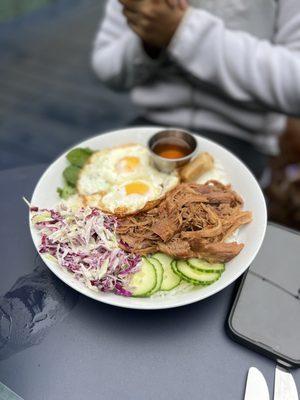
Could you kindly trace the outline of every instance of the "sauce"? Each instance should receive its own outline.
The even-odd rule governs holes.
[[[161,157],[169,159],[177,159],[182,158],[190,154],[192,150],[189,145],[189,144],[182,140],[175,138],[177,139],[172,139],[170,142],[170,138],[165,138],[167,139],[162,139],[158,141],[153,145],[152,150],[154,153]]]

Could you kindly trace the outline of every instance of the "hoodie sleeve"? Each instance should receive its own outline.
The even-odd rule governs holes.
[[[273,42],[258,39],[248,33],[226,29],[222,20],[201,9],[190,8],[185,16],[173,38],[168,50],[173,59],[195,78],[201,81],[215,86],[234,100],[241,102],[258,102],[269,110],[300,116],[300,0],[279,0],[277,27]]]
[[[96,36],[92,54],[92,65],[95,72],[102,82],[115,89],[122,90],[129,89],[145,82],[152,76],[163,61],[163,56],[155,60],[149,57],[144,50],[140,39],[127,25],[126,20],[122,13],[122,8],[120,4],[117,0],[109,0],[107,4],[104,19]]]

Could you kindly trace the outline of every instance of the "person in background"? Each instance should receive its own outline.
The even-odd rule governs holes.
[[[268,213],[270,219],[279,223],[300,231],[300,123],[299,119],[295,119],[289,118],[287,128],[285,134],[281,136],[279,141],[280,147],[280,152],[277,156],[270,158],[270,167],[264,173],[261,183],[265,189],[265,193],[268,203]]]
[[[188,0],[124,0],[108,0],[105,16],[95,40],[92,57],[92,65],[100,80],[112,88],[119,90],[130,90],[133,103],[139,107],[141,117],[137,123],[178,126],[196,131],[226,146],[242,158],[258,176],[265,166],[266,159],[262,152],[274,154],[278,151],[278,136],[286,130],[287,120],[286,115],[300,116],[300,0]]]

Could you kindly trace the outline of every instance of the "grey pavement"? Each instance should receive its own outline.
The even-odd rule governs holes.
[[[90,67],[90,56],[93,39],[104,10],[105,0],[57,0],[51,4],[25,16],[0,24],[0,169],[51,161],[71,145],[97,133],[124,126],[134,117],[135,111],[126,94],[113,93],[98,81]]]

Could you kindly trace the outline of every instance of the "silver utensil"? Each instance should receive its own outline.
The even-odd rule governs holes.
[[[248,372],[245,394],[244,400],[270,400],[268,387],[265,379],[263,375],[257,368],[253,367],[251,367]]]
[[[275,371],[274,394],[274,400],[299,400],[298,394],[295,382],[291,373],[279,366],[277,366]]]
[[[193,158],[197,153],[197,141],[193,134],[187,131],[175,128],[165,129],[166,130],[159,131],[150,138],[148,142],[148,150],[149,150],[155,165],[159,170],[166,173],[170,173],[177,168],[183,166]],[[183,146],[188,149],[188,153],[184,157],[171,159],[172,158],[166,158],[159,156],[155,151],[155,147],[160,143]]]

